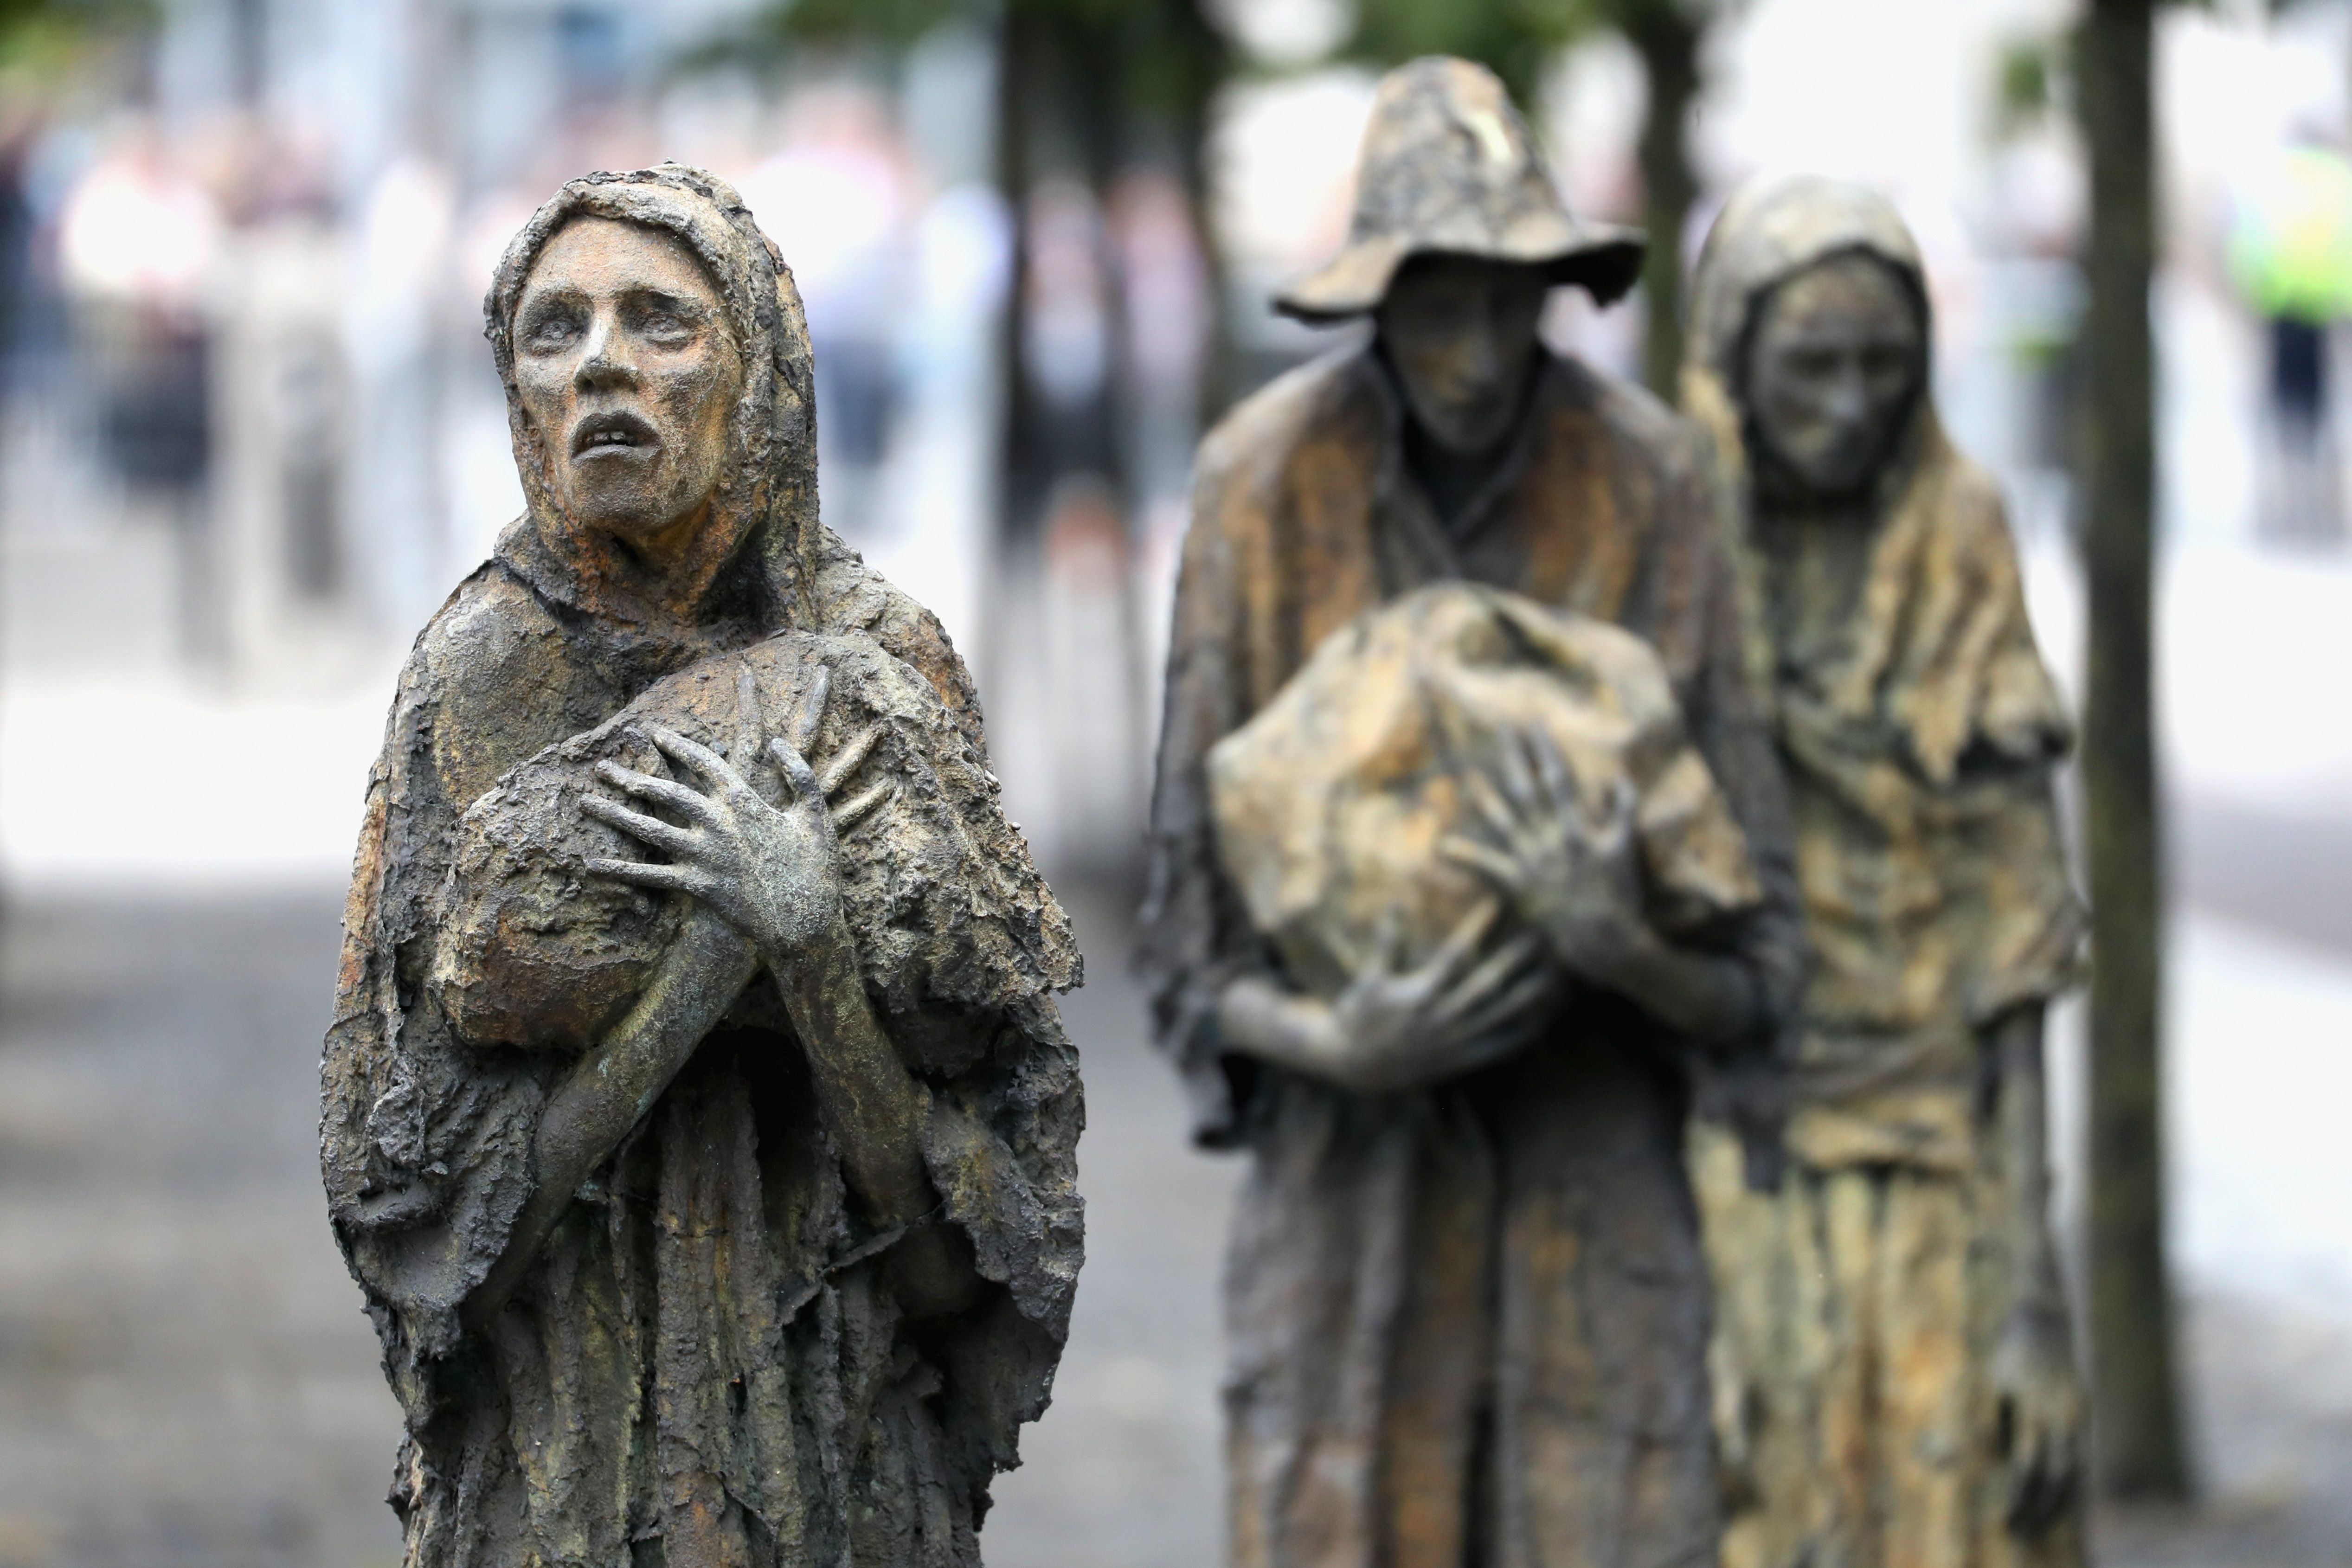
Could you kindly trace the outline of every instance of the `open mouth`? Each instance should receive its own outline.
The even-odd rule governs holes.
[[[633,455],[650,452],[657,443],[655,432],[649,422],[632,413],[618,412],[593,415],[583,418],[576,427],[571,447],[573,457],[595,455]]]

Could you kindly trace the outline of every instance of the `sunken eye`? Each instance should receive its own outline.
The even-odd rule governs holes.
[[[627,313],[634,329],[650,342],[666,346],[676,346],[691,341],[700,326],[699,316],[671,300],[656,299],[635,303]]]
[[[521,337],[525,349],[536,353],[558,352],[577,340],[584,329],[584,316],[576,308],[559,304],[537,310],[526,318]]]

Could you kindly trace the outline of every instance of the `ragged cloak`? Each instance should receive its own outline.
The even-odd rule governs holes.
[[[1704,1089],[1769,1083],[1777,1025],[1793,1003],[1801,968],[1784,800],[1745,665],[1734,583],[1693,433],[1647,395],[1547,354],[1501,471],[1459,519],[1442,524],[1403,465],[1403,407],[1376,350],[1359,348],[1304,366],[1241,404],[1203,444],[1178,594],[1153,816],[1144,953],[1160,1043],[1185,1076],[1202,1142],[1246,1150],[1252,1167],[1235,1217],[1227,1271],[1229,1507],[1235,1568],[1678,1568],[1713,1562],[1718,1510],[1706,1395],[1707,1291],[1680,1144],[1696,1074]],[[1587,996],[1511,1058],[1411,1093],[1364,1095],[1258,1064],[1219,1039],[1216,996],[1238,974],[1283,969],[1220,863],[1208,774],[1210,752],[1269,704],[1325,642],[1375,607],[1448,579],[1487,584],[1623,627],[1654,649],[1689,734],[1746,838],[1761,895],[1746,913],[1709,932],[1706,945],[1747,970],[1760,1005],[1753,1036],[1706,1047],[1678,1038],[1614,999]]]
[[[562,224],[583,214],[657,226],[688,245],[719,285],[747,366],[728,466],[703,541],[710,585],[690,617],[665,617],[631,600],[614,567],[563,523],[521,414],[511,420],[530,510],[425,627],[401,678],[356,854],[340,986],[322,1064],[322,1163],[334,1232],[366,1297],[407,1429],[392,1489],[413,1564],[973,1564],[992,1475],[1017,1462],[1017,1427],[1043,1411],[1066,1326],[1082,1237],[1073,1164],[1082,1113],[1076,1064],[1052,1000],[1079,972],[1068,925],[998,807],[969,677],[935,620],[874,574],[816,521],[808,341],[789,273],[723,182],[668,165],[567,184],[511,247],[487,303],[491,341],[515,407],[509,321],[533,258]],[[818,1123],[801,1047],[757,978],[631,1135],[578,1194],[490,1329],[468,1330],[458,1309],[499,1256],[529,1186],[537,1120],[572,1055],[468,1036],[433,982],[441,927],[465,901],[462,814],[515,768],[611,719],[657,683],[755,647],[783,632],[840,656],[835,680],[898,713],[891,743],[923,784],[844,837],[845,907],[877,1016],[934,1103],[924,1154],[948,1224],[968,1237],[983,1287],[971,1310],[919,1323],[900,1310],[878,1259],[892,1240],[861,1219]],[[919,808],[965,848],[962,863],[903,855],[890,815]]]

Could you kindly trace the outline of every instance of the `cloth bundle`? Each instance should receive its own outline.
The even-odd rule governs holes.
[[[1256,929],[1271,940],[1295,982],[1323,996],[1337,994],[1359,962],[1386,939],[1402,963],[1423,961],[1495,889],[1440,851],[1448,836],[1478,837],[1480,820],[1463,782],[1471,770],[1490,770],[1501,742],[1530,731],[1548,738],[1570,768],[1582,809],[1595,821],[1630,788],[1648,918],[1662,932],[1688,935],[1757,904],[1761,892],[1743,837],[1704,761],[1688,741],[1667,675],[1649,645],[1622,628],[1485,585],[1447,581],[1375,608],[1328,638],[1265,708],[1212,748],[1206,763],[1219,858]]]
[[[688,899],[643,891],[586,871],[591,858],[659,859],[657,853],[580,810],[588,793],[614,794],[594,777],[594,764],[609,758],[644,773],[675,774],[644,733],[650,724],[667,728],[725,754],[748,777],[772,765],[763,758],[747,767],[742,743],[790,734],[821,668],[829,672],[823,712],[809,750],[816,766],[873,726],[880,734],[847,784],[844,797],[888,779],[891,797],[844,832],[836,862],[844,902],[869,989],[887,1013],[908,1013],[929,1003],[1002,1012],[1022,1023],[1069,965],[1036,921],[1041,888],[1024,847],[999,807],[996,783],[925,679],[867,637],[787,632],[670,675],[595,729],[550,747],[506,774],[465,812],[429,983],[466,1038],[480,1043],[577,1052],[624,1017],[677,931]]]

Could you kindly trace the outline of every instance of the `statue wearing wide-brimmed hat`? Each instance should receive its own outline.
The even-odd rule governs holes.
[[[1706,1285],[1680,1147],[1693,1099],[1768,1121],[1772,1047],[1797,993],[1801,953],[1784,800],[1744,658],[1738,602],[1696,432],[1649,395],[1543,347],[1536,325],[1549,289],[1570,282],[1612,301],[1635,279],[1640,237],[1570,217],[1500,82],[1474,64],[1432,58],[1392,71],[1377,93],[1347,249],[1276,301],[1309,321],[1370,316],[1370,338],[1297,370],[1243,403],[1203,443],[1176,611],[1154,814],[1146,951],[1159,1037],[1192,1088],[1200,1140],[1253,1154],[1228,1267],[1231,1552],[1246,1568],[1545,1568],[1712,1562],[1720,1498],[1708,1426]],[[1284,761],[1332,810],[1285,795]]]

